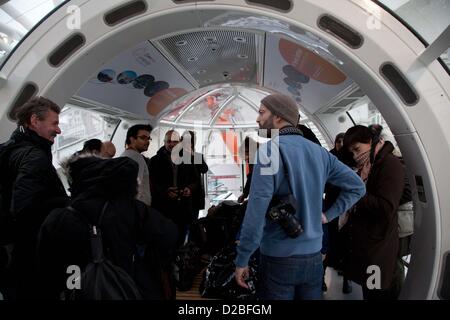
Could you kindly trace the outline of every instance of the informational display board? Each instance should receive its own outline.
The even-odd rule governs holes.
[[[93,74],[77,93],[77,96],[98,102],[102,104],[112,106],[151,119],[157,116],[167,105],[188,92],[194,90],[193,86],[171,65],[149,41],[146,41],[122,53]]]

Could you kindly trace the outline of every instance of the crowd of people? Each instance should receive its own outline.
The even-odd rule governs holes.
[[[67,288],[68,266],[78,266],[84,271],[92,259],[92,237],[98,234],[94,226],[101,228],[102,254],[135,280],[143,299],[174,299],[175,291],[170,279],[170,266],[179,247],[185,243],[189,228],[205,205],[205,193],[202,176],[209,170],[203,155],[195,152],[195,133],[187,130],[181,137],[177,131],[169,130],[165,135],[163,145],[150,160],[143,155],[150,145],[152,127],[147,124],[134,125],[127,130],[125,150],[118,158],[112,142],[92,139],[85,142],[83,149],[68,158],[62,165],[69,182],[70,197],[64,188],[52,163],[51,147],[56,136],[61,133],[59,126],[60,107],[48,99],[36,97],[24,104],[17,112],[17,128],[6,142],[0,145],[1,194],[0,247],[0,291],[5,299],[59,299]],[[243,145],[248,174],[247,182],[238,203],[246,202],[247,207],[238,238],[235,279],[240,286],[247,288],[249,257],[258,249],[260,254],[257,292],[259,299],[321,299],[326,266],[335,268],[344,274],[343,292],[351,292],[350,280],[362,286],[364,299],[397,299],[401,285],[403,271],[399,263],[399,250],[405,246],[399,242],[398,208],[411,200],[402,160],[393,155],[393,144],[383,139],[381,127],[357,125],[336,136],[334,148],[328,152],[307,127],[299,124],[300,117],[297,104],[289,97],[281,94],[271,94],[261,100],[257,121],[261,134],[271,139],[267,143],[259,144],[247,138]],[[379,277],[374,280],[369,270],[374,265],[380,270]],[[136,272],[136,261],[142,261],[140,272]]]

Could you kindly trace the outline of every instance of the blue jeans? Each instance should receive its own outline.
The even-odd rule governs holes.
[[[272,257],[261,254],[259,270],[258,288],[257,292],[260,299],[265,300],[318,300],[322,299],[322,286],[323,268],[321,252],[318,252],[313,254],[292,256],[290,257]]]

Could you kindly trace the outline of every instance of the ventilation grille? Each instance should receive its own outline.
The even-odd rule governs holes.
[[[104,17],[105,23],[109,26],[113,26],[131,18],[135,16],[144,13],[148,7],[144,1],[134,1],[119,7],[108,13]]]
[[[215,30],[211,31],[202,31],[179,35],[172,36],[158,41],[157,43],[169,56],[169,60],[173,59],[177,64],[181,66],[198,82],[200,87],[216,83],[231,82],[246,82],[257,83],[257,73],[258,63],[256,55],[256,37],[261,37],[251,33],[227,30]]]
[[[361,47],[363,43],[363,37],[357,32],[342,22],[333,17],[328,15],[323,15],[319,20],[318,24],[321,29],[331,34],[336,37],[349,46],[354,49]]]
[[[415,105],[418,101],[418,96],[413,88],[406,79],[403,75],[392,63],[386,63],[381,66],[380,71],[384,78],[388,81],[391,86],[397,93],[406,105],[410,106]]]
[[[289,11],[292,7],[292,1],[290,0],[246,0],[246,2],[252,5],[257,5],[266,7],[282,11]]]
[[[69,38],[65,40],[62,44],[49,55],[48,61],[50,65],[54,67],[58,67],[74,53],[85,44],[85,38],[82,34],[78,33],[73,35]]]

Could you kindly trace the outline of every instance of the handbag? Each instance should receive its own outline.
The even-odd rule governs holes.
[[[399,238],[403,238],[413,234],[414,230],[414,213],[412,200],[399,206],[397,211],[398,215],[398,222]]]

